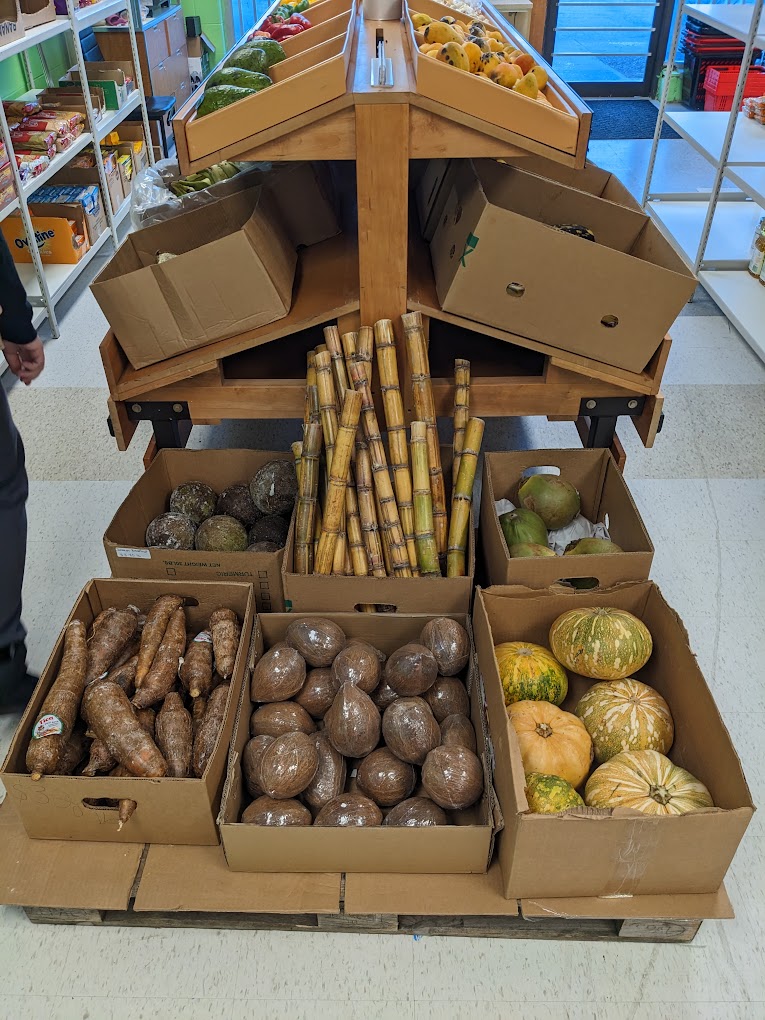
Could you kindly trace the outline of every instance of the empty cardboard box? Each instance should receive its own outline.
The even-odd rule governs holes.
[[[544,588],[568,578],[594,578],[600,587],[609,587],[619,582],[648,579],[654,554],[654,548],[623,476],[609,450],[583,449],[545,450],[531,451],[487,452],[484,458],[480,523],[480,536],[486,577],[491,585],[508,584]],[[496,500],[507,499],[517,505],[517,487],[525,476],[540,471],[559,475],[574,486],[580,493],[582,515],[592,523],[605,523],[612,541],[622,548],[623,552],[604,555],[510,558],[495,506]]]
[[[141,368],[280,319],[290,310],[297,257],[262,188],[252,188],[156,225],[130,234],[91,288],[133,368]],[[157,255],[165,253],[177,256],[157,265]]]
[[[642,372],[695,287],[695,278],[643,212],[491,160],[453,161],[442,189],[446,195],[441,218],[430,243],[438,299],[444,310],[599,362],[637,373]],[[593,233],[595,241],[558,228],[583,226]]]

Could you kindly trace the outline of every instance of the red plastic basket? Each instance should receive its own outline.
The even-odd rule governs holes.
[[[731,111],[739,72],[739,67],[729,67],[711,66],[707,68],[704,81],[705,99],[704,110],[709,111]],[[742,98],[756,97],[765,94],[765,70],[758,68],[749,68]]]

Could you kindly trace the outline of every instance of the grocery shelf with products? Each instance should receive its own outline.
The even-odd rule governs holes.
[[[699,110],[680,112],[668,109],[669,77],[664,83],[642,202],[662,232],[697,275],[701,283],[761,359],[765,360],[765,286],[747,271],[761,218],[765,213],[765,123],[745,107],[759,103],[765,110],[765,99],[748,99],[740,112],[753,52],[765,48],[762,0],[741,4],[681,4],[677,7],[668,60],[671,67],[676,58],[684,15],[745,43],[730,112]],[[714,179],[708,195],[684,188],[680,180],[670,193],[662,194],[653,187],[653,177],[662,126],[666,122],[714,167]],[[728,184],[740,190],[731,194]]]

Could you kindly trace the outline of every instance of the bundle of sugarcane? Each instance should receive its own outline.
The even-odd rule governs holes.
[[[382,577],[457,576],[465,575],[472,492],[484,425],[481,419],[469,417],[470,362],[459,359],[455,362],[454,438],[451,514],[447,505],[427,347],[420,313],[402,315],[416,420],[411,425],[411,455],[407,435],[393,322],[387,319],[341,334],[335,325],[324,329],[324,343],[308,354],[303,442],[293,444],[298,472],[299,492],[294,561],[296,572]],[[386,451],[372,394],[373,358],[375,351],[388,441]]]

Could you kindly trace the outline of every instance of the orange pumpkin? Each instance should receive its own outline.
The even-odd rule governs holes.
[[[593,758],[593,748],[592,741],[583,723],[573,714],[566,712],[547,702],[537,701],[520,701],[507,706],[507,714],[517,736],[525,773],[541,773],[560,777],[576,788],[587,778]]]

